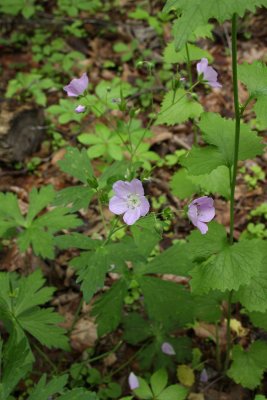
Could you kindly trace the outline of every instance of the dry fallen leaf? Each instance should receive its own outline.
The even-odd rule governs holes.
[[[71,347],[77,351],[82,352],[87,349],[90,348],[94,347],[95,343],[97,339],[97,330],[96,325],[93,320],[88,319],[88,317],[84,317],[79,320],[75,326],[74,330],[72,332],[70,337]]]

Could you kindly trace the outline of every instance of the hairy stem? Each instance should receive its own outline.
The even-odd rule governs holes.
[[[239,104],[238,87],[237,62],[237,14],[235,13],[232,18],[232,65],[233,83],[234,99],[235,121],[235,140],[234,151],[233,172],[232,170],[230,185],[231,185],[230,206],[230,232],[229,241],[232,246],[234,239],[234,207],[235,203],[234,201],[236,182],[237,172],[238,158],[240,135],[240,121],[241,117]],[[231,333],[230,329],[231,311],[231,303],[233,292],[232,290],[229,294],[228,302],[227,325],[227,343],[225,365],[225,370],[227,370],[229,363],[231,347]]]

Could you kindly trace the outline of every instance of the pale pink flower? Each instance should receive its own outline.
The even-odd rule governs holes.
[[[198,75],[203,75],[203,80],[212,87],[217,88],[223,87],[222,86],[217,80],[218,73],[210,66],[208,66],[208,61],[206,58],[202,58],[200,62],[198,63],[197,64],[197,69]]]
[[[75,109],[75,112],[78,113],[83,113],[85,111],[86,107],[82,105],[78,105]]]
[[[64,91],[66,91],[68,96],[72,97],[76,97],[80,95],[87,89],[89,81],[86,73],[82,73],[84,74],[79,78],[76,78],[72,79],[70,83],[66,86],[64,87]]]
[[[145,216],[148,212],[150,207],[148,201],[144,195],[144,191],[141,180],[134,179],[130,182],[124,181],[119,180],[113,184],[113,191],[115,192],[115,196],[112,197],[109,202],[109,207],[110,211],[117,215],[124,214],[123,219],[127,225],[131,225],[135,223],[141,216]]]
[[[171,355],[175,355],[176,353],[173,347],[170,343],[166,342],[162,343],[161,349],[164,354]]]
[[[137,389],[139,386],[139,382],[137,376],[132,372],[131,372],[128,378],[128,381],[130,389],[133,390]]]
[[[188,216],[194,226],[195,226],[199,229],[202,234],[206,234],[208,230],[208,226],[207,226],[206,222],[209,222],[214,218],[215,214],[214,202],[212,198],[205,196],[199,198],[194,200],[189,206],[188,212]]]

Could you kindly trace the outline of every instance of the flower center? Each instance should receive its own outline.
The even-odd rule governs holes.
[[[135,194],[129,194],[127,197],[127,204],[129,208],[134,209],[140,206],[140,202],[141,203],[139,195]]]

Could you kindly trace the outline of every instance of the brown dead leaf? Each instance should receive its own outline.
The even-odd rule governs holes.
[[[205,400],[205,398],[203,394],[201,393],[190,393],[188,397],[188,400]]]
[[[216,342],[216,326],[211,324],[203,323],[205,322],[201,322],[196,325],[194,329],[196,336],[197,336],[201,338],[207,338],[211,339],[215,344]],[[222,326],[218,326],[218,333],[219,343],[220,347],[224,349],[226,345],[226,325],[225,322]]]
[[[95,322],[87,317],[84,317],[79,320],[75,326],[74,330],[72,332],[70,337],[71,347],[77,351],[82,353],[85,350],[89,348],[93,348],[97,339],[97,328]]]

